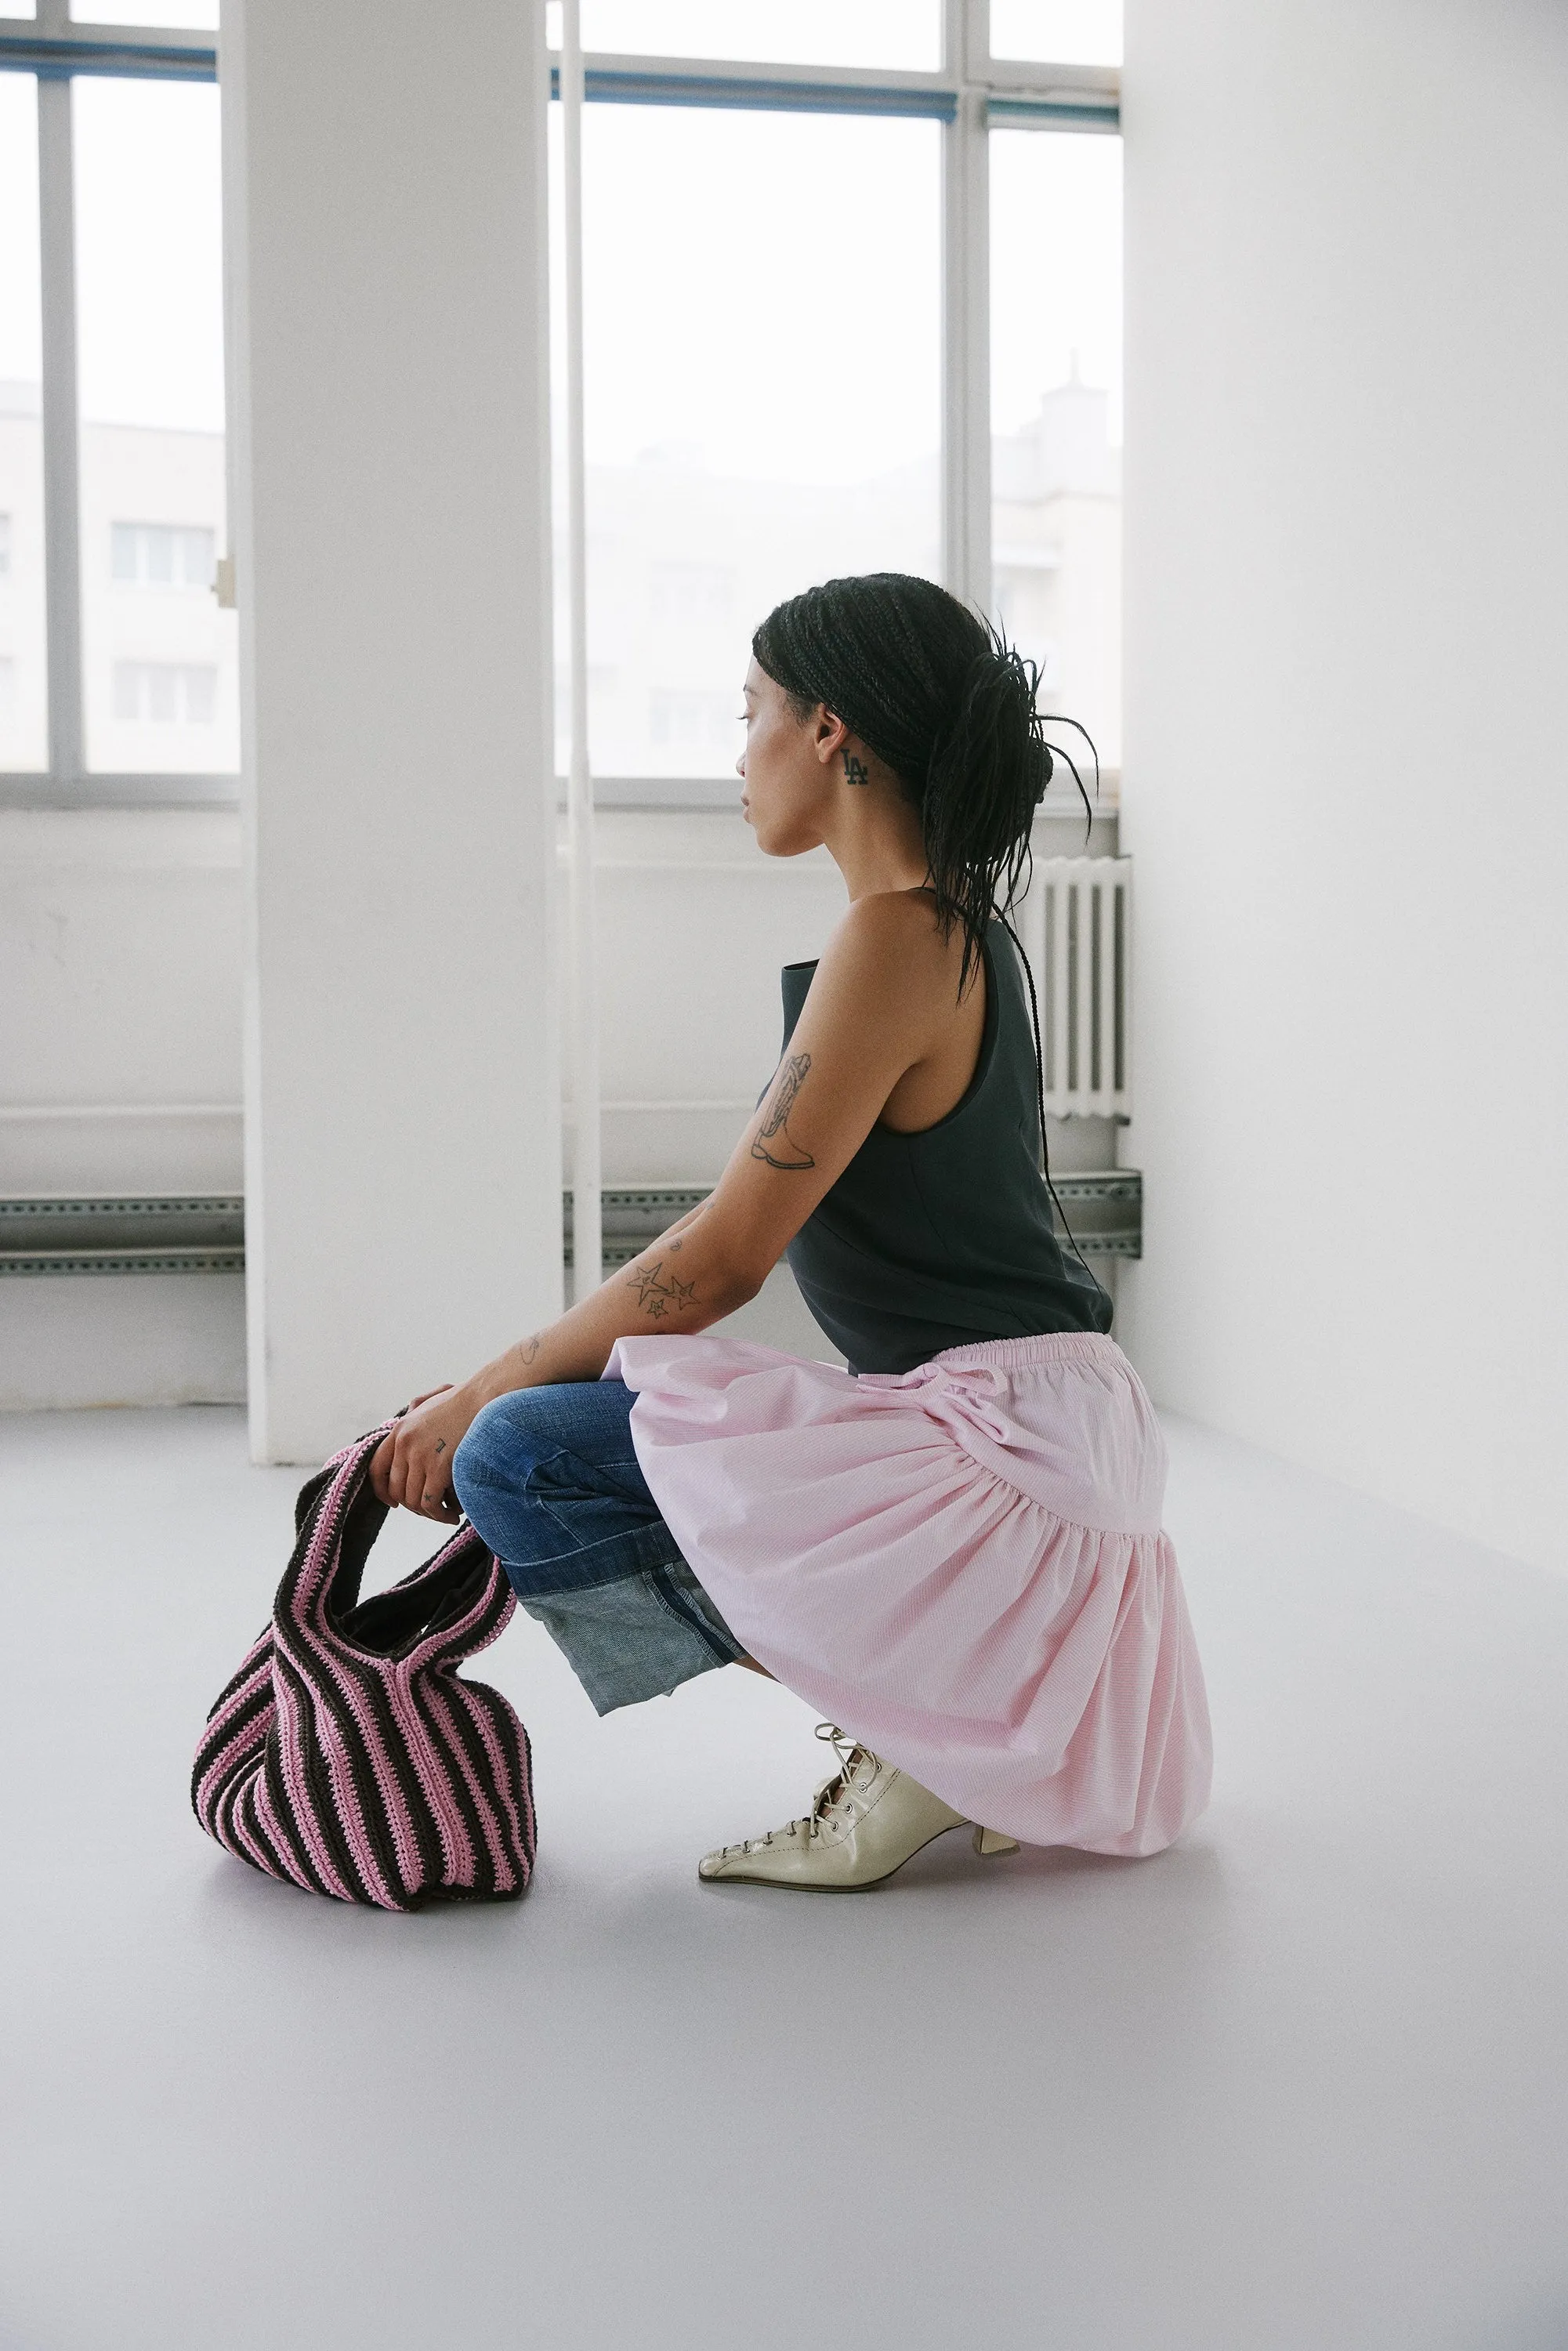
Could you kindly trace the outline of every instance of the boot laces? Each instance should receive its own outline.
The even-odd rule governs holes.
[[[722,1848],[726,1854],[748,1855],[800,1834],[810,1841],[838,1823],[841,1806],[852,1812],[850,1792],[857,1786],[856,1773],[864,1763],[871,1767],[869,1776],[874,1777],[879,1760],[863,1744],[848,1737],[840,1727],[824,1721],[816,1725],[815,1737],[831,1745],[839,1760],[839,1769],[819,1785],[810,1813],[759,1838],[747,1840],[741,1845]]]

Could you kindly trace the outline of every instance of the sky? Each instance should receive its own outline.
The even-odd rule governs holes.
[[[684,56],[722,55],[736,59],[933,70],[940,62],[940,0],[580,0],[582,42],[587,48]],[[1122,0],[991,0],[991,44],[996,57],[1110,64],[1120,62]]]
[[[222,431],[224,420],[218,93],[214,86],[79,77],[72,86],[77,246],[78,396],[83,415],[103,421]],[[0,72],[0,377],[37,381],[40,371],[36,85],[30,76]]]
[[[584,116],[585,406],[590,462],[623,465],[649,448],[682,444],[716,473],[830,483],[849,482],[934,451],[938,434],[939,130],[933,122],[592,105]]]
[[[940,425],[940,127],[925,121],[594,106],[584,110],[586,439],[591,463],[619,465],[671,444],[696,452],[714,473],[846,484],[936,453]],[[993,133],[993,423],[999,433],[1016,430],[1072,371],[1112,392],[1113,432],[1119,432],[1121,374],[1121,141],[1102,136],[1011,131]]]
[[[213,85],[80,78],[73,85],[76,175],[78,396],[82,414],[97,420],[222,431],[224,409],[218,91]]]
[[[38,300],[37,158],[35,85],[30,76],[0,73],[0,378],[37,382],[41,369]]]
[[[580,0],[583,47],[652,55],[720,56],[740,60],[934,70],[940,60],[940,0]],[[1042,0],[1026,0],[1026,5],[1038,7]]]

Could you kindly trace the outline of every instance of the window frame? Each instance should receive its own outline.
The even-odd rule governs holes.
[[[988,138],[990,126],[1116,135],[1120,129],[1120,68],[992,58],[988,0],[942,0],[943,67],[932,72],[759,64],[590,52],[584,61],[588,102],[925,117],[942,123],[942,559],[945,585],[984,611],[991,604]],[[0,20],[0,68],[37,75],[43,345],[43,425],[49,768],[0,775],[0,806],[125,808],[237,803],[239,775],[89,773],[86,766],[82,674],[71,80],[80,74],[212,82],[219,77],[219,47],[212,34],[146,25],[108,27],[70,19],[68,0],[39,0],[36,20]],[[598,805],[709,805],[731,788],[660,778],[595,778]]]

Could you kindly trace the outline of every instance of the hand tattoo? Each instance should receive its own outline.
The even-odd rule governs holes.
[[[439,1456],[445,1450],[445,1440],[438,1439],[434,1447],[434,1453]]]
[[[682,1283],[672,1274],[667,1280],[663,1277],[663,1259],[649,1267],[633,1267],[626,1276],[626,1284],[638,1291],[638,1304],[652,1319],[660,1320],[672,1309],[678,1314],[696,1302],[695,1281]]]
[[[848,749],[844,749],[841,755],[843,762],[846,782],[852,787],[868,786],[871,779],[868,767]]]
[[[815,1161],[789,1134],[787,1122],[812,1061],[809,1053],[788,1058],[778,1075],[772,1103],[751,1147],[751,1155],[781,1171],[813,1169]],[[778,1152],[766,1147],[770,1142],[778,1142]]]

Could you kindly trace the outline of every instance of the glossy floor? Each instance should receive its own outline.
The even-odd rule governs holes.
[[[698,1854],[802,1809],[821,1761],[798,1702],[736,1670],[601,1725],[538,1631],[520,1620],[487,1663],[534,1732],[542,1844],[536,1885],[520,1906],[399,1918],[344,1909],[260,1881],[204,1842],[186,1810],[185,1771],[203,1711],[257,1626],[286,1550],[295,1474],[248,1468],[237,1414],[190,1410],[23,1417],[1,1423],[5,1889],[0,2344],[13,2351],[333,2351],[525,2342],[557,2351],[1548,2351],[1568,2336],[1568,1586],[1197,1430],[1173,1427],[1172,1518],[1210,1677],[1219,1767],[1213,1809],[1179,1849],[1144,1864],[1039,1852],[988,1866],[955,1834],[878,1895],[833,1902],[696,1884]],[[401,1573],[422,1532],[411,1520],[381,1547]]]

